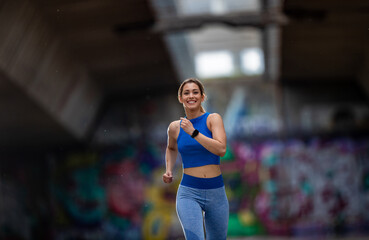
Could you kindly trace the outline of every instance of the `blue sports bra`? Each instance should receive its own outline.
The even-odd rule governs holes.
[[[180,153],[182,158],[183,168],[197,167],[207,165],[213,164],[220,165],[220,157],[212,153],[205,148],[188,134],[181,128],[177,140],[178,150]],[[206,113],[198,117],[190,120],[194,127],[196,129],[202,134],[212,139],[212,132],[208,128],[206,123],[209,113]]]

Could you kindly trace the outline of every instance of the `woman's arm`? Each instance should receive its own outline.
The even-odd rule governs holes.
[[[168,136],[166,152],[165,158],[166,164],[166,171],[163,175],[163,181],[166,183],[171,183],[173,179],[173,175],[172,174],[174,166],[175,165],[178,152],[176,137],[178,134],[179,125],[178,121],[175,121],[170,124],[168,128]]]
[[[209,115],[208,119],[209,123],[209,129],[212,133],[213,138],[210,138],[204,135],[200,132],[195,138],[199,143],[209,151],[216,155],[223,157],[226,152],[226,135],[222,119],[220,115],[215,113]],[[182,121],[181,126],[185,132],[191,135],[195,129],[192,124],[188,119],[181,118]]]

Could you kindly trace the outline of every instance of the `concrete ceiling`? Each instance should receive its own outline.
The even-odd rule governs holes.
[[[178,80],[172,67],[172,63],[161,34],[150,30],[155,22],[155,14],[148,0],[66,0],[33,0],[39,7],[41,11],[53,25],[62,39],[69,45],[72,52],[87,68],[94,81],[108,94],[120,94],[129,93],[150,87],[158,86],[163,87],[176,86]]]
[[[307,1],[299,0],[286,0],[284,3],[284,12],[289,19],[289,24],[283,26],[281,64],[281,81],[289,82],[304,81],[357,81],[360,73],[365,66],[365,62],[368,57],[369,41],[369,1],[353,0],[348,1],[342,0],[311,0]]]
[[[166,31],[194,28],[210,22],[227,22],[231,25],[250,25],[260,27],[269,21],[268,17],[261,18],[249,16],[245,21],[240,20],[240,14],[233,18],[231,16],[198,18],[163,22],[155,13],[152,3],[148,0],[15,0],[10,2],[16,5],[25,2],[34,6],[34,14],[46,24],[69,53],[69,59],[79,63],[87,72],[89,80],[103,97],[106,105],[102,104],[89,114],[95,119],[110,100],[140,95],[143,91],[150,92],[156,89],[164,89],[171,92],[177,88],[180,80],[176,71],[163,37]],[[369,2],[360,0],[298,0],[285,0],[283,8],[283,12],[289,20],[282,28],[280,56],[281,68],[279,80],[283,83],[314,81],[347,81],[360,82],[363,86],[368,75],[365,70],[368,59],[369,28]],[[56,113],[51,106],[49,112],[31,96],[26,85],[6,83],[20,75],[13,74],[8,65],[3,64],[1,71],[5,73],[0,76],[0,89],[2,101],[0,112],[2,116],[0,123],[1,134],[0,139],[0,146],[14,146],[51,144],[78,141],[93,131],[95,120],[86,127],[86,131],[78,135],[65,130],[65,124],[72,129],[79,126],[62,119],[65,115]],[[5,12],[6,3],[0,3],[0,18],[5,19],[13,18]],[[0,47],[6,36],[7,32],[0,32]],[[60,139],[51,143],[48,139]],[[173,9],[168,4],[164,6],[169,9]],[[15,114],[8,114],[10,108]],[[358,76],[364,72],[364,78]],[[23,126],[15,131],[16,126]],[[52,120],[59,117],[60,121]],[[44,129],[36,132],[35,129]],[[46,99],[44,105],[48,106]],[[19,18],[23,17],[20,13]]]

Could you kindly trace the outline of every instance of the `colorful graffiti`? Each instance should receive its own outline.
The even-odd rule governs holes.
[[[292,235],[296,236],[311,234],[342,234],[348,231],[363,231],[362,222],[368,222],[368,208],[364,208],[368,203],[367,179],[368,145],[366,141],[358,142],[348,139],[339,139],[327,141],[313,139],[309,144],[298,140],[280,141],[272,141],[251,145],[247,143],[237,142],[229,149],[234,156],[232,160],[224,159],[223,171],[227,180],[227,187],[231,205],[230,235],[240,235],[238,228],[231,225],[243,226],[244,234],[265,233],[276,235]],[[247,223],[241,219],[249,219]]]
[[[1,237],[15,236],[19,239],[144,239],[150,240],[167,239],[179,239],[183,237],[182,230],[175,211],[176,192],[180,181],[181,171],[180,161],[177,162],[175,181],[172,185],[164,184],[161,179],[164,169],[164,156],[165,144],[141,143],[129,143],[121,147],[94,152],[74,153],[67,156],[57,156],[46,162],[45,173],[41,174],[39,168],[21,168],[29,165],[15,165],[11,173],[12,177],[2,179],[0,183],[2,198],[0,221]],[[365,232],[369,222],[369,140],[337,139],[325,140],[312,138],[310,141],[292,140],[278,140],[253,143],[242,141],[231,142],[221,164],[228,197],[230,203],[229,236],[249,236],[262,234],[304,236],[313,234],[317,235]],[[37,226],[44,226],[46,217],[52,231],[42,235]],[[49,190],[37,195],[33,194],[42,182]],[[33,188],[21,188],[29,183]]]
[[[176,224],[175,212],[173,213],[176,189],[175,184],[168,188],[162,182],[158,174],[164,171],[162,167],[162,147],[148,144],[143,145],[139,144],[135,145],[130,144],[121,148],[97,154],[75,154],[68,157],[55,167],[53,190],[56,205],[58,224],[64,237],[75,238],[83,236],[86,231],[95,231],[94,233],[103,239],[168,239],[179,231],[170,231],[172,225]],[[78,229],[67,234],[65,229],[76,227]]]
[[[146,191],[146,202],[148,205],[147,213],[145,216],[143,227],[142,229],[143,233],[143,239],[148,240],[175,239],[177,239],[182,236],[182,232],[181,227],[176,215],[175,209],[176,193],[180,180],[180,178],[175,177],[174,181],[171,185],[167,185],[162,182],[162,175],[165,169],[163,168],[159,168],[153,172],[153,177],[152,182],[147,186]],[[180,176],[179,170],[175,176]]]

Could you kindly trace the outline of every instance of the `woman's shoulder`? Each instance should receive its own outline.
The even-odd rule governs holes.
[[[172,121],[169,125],[169,127],[171,127],[178,128],[180,125],[180,121],[182,120],[174,120],[176,121]]]
[[[209,129],[212,129],[212,126],[216,126],[220,124],[223,124],[223,121],[221,115],[217,113],[209,113],[207,120],[207,125]]]
[[[172,132],[176,133],[180,128],[180,120],[174,120],[176,121],[172,121],[169,125],[168,130],[168,132]]]
[[[213,121],[217,121],[222,120],[222,118],[220,114],[216,113],[209,113],[208,116],[208,120]]]

